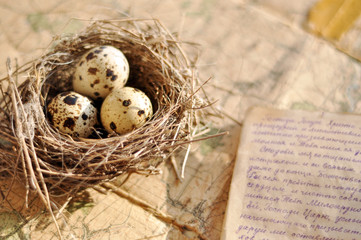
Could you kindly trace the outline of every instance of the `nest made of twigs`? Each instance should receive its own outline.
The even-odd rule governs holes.
[[[0,157],[3,170],[24,182],[28,188],[38,192],[45,203],[53,196],[72,193],[80,189],[127,172],[142,172],[151,173],[157,170],[158,165],[179,147],[192,141],[195,127],[199,123],[196,113],[205,106],[204,98],[198,96],[201,91],[194,61],[189,60],[182,48],[180,42],[157,20],[124,19],[116,21],[95,21],[81,33],[69,36],[56,37],[42,58],[14,70],[8,62],[8,77],[0,81],[3,89],[6,85],[7,90],[2,92],[0,103]],[[49,122],[46,115],[46,108],[48,101],[58,93],[71,90],[74,67],[80,57],[91,48],[100,45],[111,45],[121,50],[128,60],[130,67],[130,76],[127,85],[139,88],[151,98],[154,110],[154,117],[143,126],[126,135],[113,135],[105,137],[85,138],[75,138],[59,132]],[[26,80],[21,84],[17,85],[18,77],[27,74]]]

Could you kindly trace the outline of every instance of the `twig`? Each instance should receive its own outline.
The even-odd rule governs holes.
[[[164,213],[155,208],[145,201],[141,199],[136,197],[120,188],[117,187],[110,183],[102,183],[101,186],[107,189],[109,189],[116,194],[121,197],[126,199],[130,202],[140,207],[162,221],[175,227],[181,231],[181,232],[188,231],[195,232],[193,233],[197,234],[199,239],[205,239],[207,238],[194,227],[190,225],[183,223],[180,222],[175,218],[173,216],[167,215]]]
[[[22,123],[20,123],[18,114],[18,110],[16,102],[19,102],[22,113],[25,118],[26,115],[23,104],[21,104],[21,99],[17,90],[17,87],[13,79],[12,75],[12,71],[10,61],[8,57],[6,64],[7,64],[7,68],[9,80],[12,87],[12,92],[11,97],[13,102],[13,106],[16,117],[16,121],[17,135],[19,139],[19,143],[24,153],[25,160],[27,164],[27,167],[30,173],[30,177],[34,180],[35,179],[34,183],[35,183],[38,194],[41,199],[47,207],[52,217],[57,229],[60,238],[63,239],[60,229],[53,212],[52,209],[46,185],[41,172],[39,171],[40,169],[37,159],[34,147],[31,139],[30,138],[31,152],[29,153],[25,139],[23,134],[23,130]],[[45,193],[45,197],[40,187],[38,181],[37,182],[34,170],[32,166],[32,163],[30,155],[34,158],[34,161],[37,167],[37,169],[41,179],[43,190]],[[31,135],[28,128],[26,128],[28,136],[31,138]]]

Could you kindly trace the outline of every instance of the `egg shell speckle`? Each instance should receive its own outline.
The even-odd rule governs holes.
[[[98,123],[97,118],[97,110],[90,99],[75,92],[70,91],[58,94],[48,105],[47,112],[48,119],[51,124],[62,132],[67,133],[75,137],[87,137],[92,134],[93,130],[92,128]]]
[[[153,111],[151,102],[147,95],[138,89],[130,87],[123,87],[125,88],[115,89],[107,96],[103,102],[101,107],[101,111],[100,115],[103,126],[109,134],[110,133],[115,132],[121,134],[129,133],[129,132],[142,126],[147,121],[152,117]]]
[[[110,46],[99,46],[90,50],[82,56],[77,64],[73,79],[73,89],[77,92],[96,100],[104,99],[113,89],[125,86],[129,76],[129,64],[123,53],[117,48]]]

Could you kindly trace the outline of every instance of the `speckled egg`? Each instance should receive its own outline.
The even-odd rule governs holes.
[[[127,60],[123,53],[117,48],[110,46],[99,46],[92,49],[83,55],[78,63],[77,62],[75,73],[73,77],[73,90],[79,93],[89,97],[95,100],[104,99],[112,90],[112,89],[125,86],[129,76],[129,65]]]
[[[65,92],[59,94],[51,100],[47,108],[47,115],[50,123],[62,132],[67,133],[75,137],[88,137],[93,131],[93,127],[98,123],[97,118],[97,110],[90,99],[75,92]]]
[[[130,87],[126,87],[118,89],[114,89],[105,99],[102,104],[101,109],[100,116],[102,124],[106,131],[110,133],[115,132],[121,134],[128,133],[135,129],[140,127],[147,121],[152,117],[153,111],[151,102],[147,95],[143,92],[138,89]]]

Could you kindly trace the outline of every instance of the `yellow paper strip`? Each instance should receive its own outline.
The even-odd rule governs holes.
[[[349,29],[359,16],[361,13],[361,0],[321,0],[310,10],[308,19],[310,28],[313,32],[322,36],[329,39],[337,40]]]

